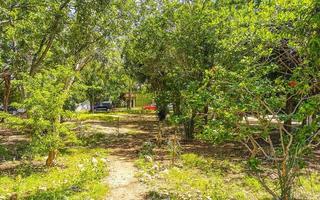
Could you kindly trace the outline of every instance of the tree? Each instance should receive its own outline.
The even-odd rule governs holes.
[[[53,166],[57,153],[57,149],[63,146],[63,142],[73,138],[72,134],[64,124],[60,123],[60,119],[65,113],[63,106],[69,94],[65,89],[65,82],[71,75],[73,72],[60,65],[57,69],[45,70],[32,77],[26,74],[23,80],[25,86],[25,90],[27,95],[22,102],[13,104],[17,107],[25,110],[27,117],[26,119],[9,115],[5,115],[5,122],[11,126],[18,128],[25,133],[30,135],[32,139],[30,146],[31,150],[29,153],[38,153],[42,154],[48,152],[48,158],[46,162],[46,166]]]
[[[35,128],[38,140],[32,140],[50,144],[45,149],[49,151],[48,161],[47,164],[52,165],[57,147],[52,144],[61,139],[60,128],[62,125],[59,120],[63,112],[63,106],[72,92],[72,86],[83,69],[87,66],[93,66],[92,61],[98,56],[103,54],[108,46],[106,44],[118,37],[123,36],[121,30],[128,22],[128,16],[131,11],[127,6],[119,1],[71,0],[58,1],[10,1],[0,2],[1,9],[0,44],[1,42],[0,59],[1,66],[9,66],[16,88],[20,93],[20,98],[17,97],[18,105],[25,107],[28,114],[28,120],[25,121],[31,124],[31,129]],[[4,92],[6,102],[8,102],[8,96],[9,92]],[[45,116],[45,109],[48,109],[50,116]],[[26,132],[33,134],[29,130],[30,127],[26,126]],[[35,117],[39,117],[44,120],[36,121]],[[38,102],[39,110],[34,103],[34,102]],[[51,83],[50,79],[50,75],[54,79]],[[35,84],[34,89],[30,84]],[[49,127],[49,122],[54,125]],[[132,5],[131,0],[127,3]],[[14,88],[6,85],[10,89]],[[47,103],[52,103],[51,107]],[[41,86],[44,87],[42,92]],[[63,75],[63,79],[59,78]],[[53,84],[57,84],[56,88]],[[45,135],[47,137],[39,137]]]
[[[113,47],[109,45],[111,50],[106,50],[103,55],[96,56],[94,61],[90,63],[88,67],[81,71],[79,79],[80,83],[86,88],[84,92],[87,98],[90,102],[90,110],[93,111],[94,104],[102,100],[107,100],[105,99],[113,100],[117,100],[120,96],[121,93],[126,92],[129,84],[128,80],[131,80],[127,75],[125,70],[123,67],[121,59],[120,48],[116,45],[120,44],[113,44]]]
[[[22,79],[22,74],[28,73],[33,76],[42,69],[48,69],[60,65],[68,66],[77,72],[81,71],[94,57],[98,50],[102,51],[106,43],[118,34],[126,19],[120,19],[126,15],[118,16],[122,8],[117,1],[108,2],[102,1],[66,0],[61,2],[45,1],[41,3],[37,1],[6,1],[1,4],[3,21],[0,32],[2,49],[0,55],[2,66],[9,66],[11,72],[14,78],[18,80]],[[21,97],[25,97],[24,86],[19,84],[18,89],[21,93]],[[76,77],[71,77],[66,87],[70,87],[74,81]]]
[[[219,54],[219,64],[209,71],[206,83],[210,85],[213,97],[210,104],[215,114],[214,121],[213,119],[201,137],[216,141],[237,140],[243,143],[251,153],[251,158],[249,162],[253,174],[257,176],[264,187],[275,199],[291,199],[296,176],[304,165],[303,157],[314,148],[319,138],[319,97],[319,92],[314,92],[318,84],[318,75],[319,65],[313,62],[314,58],[305,51],[308,47],[308,42],[305,35],[315,35],[313,28],[308,28],[301,24],[308,24],[315,5],[312,1],[291,1],[290,3],[281,1],[272,1],[270,2],[262,2],[258,5],[251,3],[242,4],[232,9],[229,20],[222,27],[229,27],[223,32],[227,33],[220,42],[222,50]],[[278,178],[276,189],[266,183],[262,174],[271,169],[263,167],[260,155],[265,157],[269,165],[276,167]]]
[[[174,1],[170,2],[164,1],[158,1],[159,5],[151,8],[154,11],[141,20],[139,26],[135,27],[133,37],[129,41],[125,49],[125,57],[126,65],[139,80],[150,84],[152,90],[156,95],[156,101],[159,114],[166,116],[168,102],[172,102],[174,106],[175,115],[181,115],[183,112],[182,122],[185,126],[186,137],[191,140],[193,137],[195,118],[200,108],[190,103],[187,98],[183,98],[182,93],[187,93],[190,87],[196,90],[195,86],[200,87],[200,83],[204,76],[204,70],[210,68],[213,64],[213,53],[215,49],[214,32],[214,24],[211,19],[215,17],[215,12],[211,9],[214,5],[213,3],[200,1],[190,2],[184,2]],[[203,104],[201,111],[207,105]]]

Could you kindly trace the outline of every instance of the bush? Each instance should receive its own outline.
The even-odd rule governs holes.
[[[148,157],[153,157],[154,155],[155,154],[153,149],[155,148],[155,144],[154,144],[150,141],[146,142],[144,142],[139,152],[139,157],[145,158]]]
[[[29,154],[41,154],[50,152],[48,158],[50,158],[48,165],[52,165],[56,155],[55,150],[64,146],[63,145],[71,140],[75,140],[76,138],[74,134],[61,122],[61,119],[66,113],[63,108],[65,102],[69,95],[69,92],[66,88],[66,84],[71,75],[71,71],[59,65],[56,69],[45,70],[38,73],[33,77],[25,75],[22,82],[20,82],[24,87],[26,96],[21,103],[14,103],[15,107],[25,109],[27,118],[23,118],[10,115],[5,113],[1,113],[1,117],[5,118],[6,124],[12,128],[18,129],[25,133],[30,134],[32,139],[30,146]]]

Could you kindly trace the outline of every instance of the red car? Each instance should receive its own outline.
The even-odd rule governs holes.
[[[149,104],[151,105],[147,105],[142,108],[145,110],[150,110],[154,111],[158,109],[157,108],[155,104]]]

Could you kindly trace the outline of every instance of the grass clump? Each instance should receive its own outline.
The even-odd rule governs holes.
[[[215,159],[211,159],[205,158],[196,154],[191,153],[189,154],[185,154],[181,156],[181,160],[184,166],[190,167],[193,168],[197,168],[206,173],[213,172],[222,174],[229,173],[239,174],[243,170],[244,166],[244,164],[240,162],[240,163],[233,162],[226,159],[224,160]]]
[[[313,172],[309,172],[298,178],[297,185],[298,186],[295,192],[296,196],[298,196],[302,199],[312,199],[316,200],[320,199],[320,173],[315,171],[311,171]]]
[[[5,160],[7,160],[12,159],[12,155],[11,155],[12,153],[4,146],[0,144],[0,156],[1,154],[0,159],[0,161]]]
[[[70,149],[61,154],[58,159],[58,166],[50,168],[45,168],[41,166],[36,167],[35,164],[30,164],[18,167],[14,172],[8,173],[8,172],[0,174],[0,198],[9,198],[13,195],[17,195],[19,199],[32,199],[36,200],[49,199],[103,199],[108,191],[107,186],[101,183],[101,179],[107,175],[107,168],[105,159],[107,152],[101,149]],[[37,159],[45,159],[41,157]],[[37,160],[33,160],[36,164]]]
[[[194,154],[183,154],[181,157],[179,167],[173,167],[169,165],[158,165],[156,168],[157,162],[140,159],[136,162],[136,166],[144,173],[141,174],[147,174],[146,182],[151,186],[152,190],[148,196],[152,199],[173,199],[182,200],[187,199],[198,200],[207,199],[216,200],[233,199],[242,200],[249,199],[256,200],[273,199],[270,195],[266,193],[259,181],[255,178],[246,173],[247,169],[245,163],[226,159],[216,159],[208,158]],[[295,196],[304,199],[320,199],[320,181],[319,174],[313,172],[312,174],[300,176],[297,191],[295,191]],[[274,184],[272,179],[266,177],[270,185]]]
[[[139,169],[139,173],[137,175],[143,179],[146,178],[152,178],[150,177],[154,175],[159,171],[157,171],[159,167],[159,163],[155,162],[151,161],[153,160],[148,160],[145,158],[140,158],[135,161],[135,166]],[[147,176],[147,177],[144,176],[148,175]]]
[[[118,119],[114,118],[116,117],[110,115],[110,113],[100,112],[94,113],[82,112],[81,112],[76,114],[76,118],[81,121],[92,120],[97,120],[107,122],[112,122]]]

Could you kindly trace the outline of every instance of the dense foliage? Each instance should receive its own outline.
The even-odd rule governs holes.
[[[38,153],[49,152],[47,166],[53,165],[58,150],[72,133],[62,122],[67,110],[73,110],[76,104],[89,99],[92,111],[94,103],[108,99],[117,101],[122,93],[130,92],[142,85],[154,94],[160,120],[164,120],[169,111],[168,105],[172,104],[173,112],[170,116],[172,122],[179,126],[183,126],[186,139],[200,139],[215,143],[231,141],[244,145],[250,153],[248,163],[252,174],[256,176],[266,191],[276,199],[292,199],[296,177],[306,164],[305,159],[319,143],[320,125],[320,6],[319,0],[277,0],[237,1],[219,0],[214,1],[196,0],[117,1],[75,0],[53,1],[42,1],[9,0],[0,2],[0,62],[4,86],[2,90],[4,112],[12,105],[25,111],[22,116],[14,117],[8,114],[1,115],[5,122],[16,128],[17,124],[22,131],[32,136],[31,146]],[[277,183],[270,185],[264,179],[271,169],[277,170]]]
[[[292,188],[300,168],[304,166],[303,158],[319,141],[319,65],[319,59],[315,56],[319,51],[318,45],[319,27],[319,6],[315,1],[278,1],[235,2],[229,4],[222,1],[213,2],[207,1],[165,1],[153,8],[153,12],[146,17],[137,28],[126,49],[126,63],[137,77],[150,84],[159,99],[157,104],[172,102],[177,107],[174,111],[184,125],[186,138],[193,138],[194,132],[200,138],[214,142],[239,141],[247,147],[251,154],[249,162],[252,171],[259,179],[264,187],[274,198],[287,199],[292,198]],[[274,187],[269,186],[261,175],[269,171],[260,166],[262,155],[278,170],[278,185]]]

